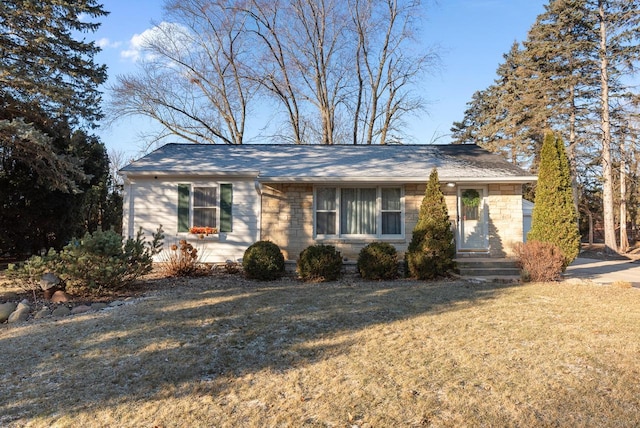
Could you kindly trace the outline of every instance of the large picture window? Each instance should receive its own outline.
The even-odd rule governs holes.
[[[398,236],[402,234],[403,212],[402,189],[398,187],[364,187],[360,188],[352,187],[322,187],[315,190],[315,225],[316,235],[365,236]]]

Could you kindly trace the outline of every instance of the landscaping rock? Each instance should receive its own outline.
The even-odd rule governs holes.
[[[4,302],[16,300],[18,296],[17,293],[9,291],[5,292],[0,293],[0,301]]]
[[[46,273],[41,277],[40,284],[41,289],[44,291],[54,288],[58,288],[60,286],[61,280],[58,276],[52,273],[48,272],[49,273]]]
[[[39,319],[48,317],[50,315],[50,311],[49,308],[45,307],[44,307],[38,311],[34,314],[34,319]]]
[[[91,305],[91,309],[95,311],[98,311],[103,309],[107,307],[108,306],[106,303],[102,302],[96,302]]]
[[[30,306],[19,303],[15,311],[10,315],[7,321],[9,323],[13,323],[26,321],[28,318],[31,310]]]
[[[86,305],[79,305],[70,310],[70,314],[74,315],[75,314],[79,314],[89,312],[91,309],[91,307]]]
[[[20,310],[31,310],[31,307],[28,300],[26,299],[24,299],[17,305],[15,310],[17,311]]]
[[[52,303],[65,303],[71,301],[71,297],[68,294],[61,290],[58,290],[52,295],[51,300]]]
[[[6,302],[8,303],[0,304],[0,323],[3,323],[8,320],[9,316],[14,312],[17,306],[16,303],[12,302]]]
[[[120,300],[116,300],[112,302],[107,306],[111,307],[115,307],[124,305],[124,302]]]
[[[64,317],[69,315],[71,311],[69,308],[63,305],[59,306],[53,310],[52,315],[54,317]]]

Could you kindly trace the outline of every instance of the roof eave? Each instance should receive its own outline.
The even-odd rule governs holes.
[[[321,183],[325,184],[338,183],[422,183],[428,181],[428,177],[272,177],[258,176],[258,181],[262,183]],[[442,182],[465,183],[479,183],[483,184],[496,183],[504,183],[523,184],[537,182],[537,176],[473,177],[454,177],[440,176],[438,181]]]
[[[249,178],[254,179],[259,175],[259,171],[179,171],[133,171],[121,170],[117,173],[123,177],[131,179],[134,178],[160,178],[187,178],[191,177],[204,178]]]

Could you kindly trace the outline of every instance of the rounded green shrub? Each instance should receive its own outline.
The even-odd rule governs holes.
[[[264,280],[273,280],[281,278],[284,274],[285,270],[285,262],[284,257],[278,245],[270,241],[258,241],[247,248],[244,254],[242,264],[246,276],[251,279]]]
[[[298,273],[304,281],[324,282],[337,280],[340,276],[342,267],[342,258],[340,252],[336,251],[334,246],[320,244],[307,247],[300,255],[297,266]]]
[[[357,263],[357,270],[362,278],[371,280],[392,279],[396,278],[398,273],[398,258],[396,248],[389,243],[381,242],[375,242],[367,245],[360,251]]]

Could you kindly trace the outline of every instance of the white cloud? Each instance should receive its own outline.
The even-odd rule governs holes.
[[[134,62],[144,58],[151,58],[150,54],[144,54],[145,47],[150,41],[162,42],[163,39],[175,46],[178,40],[185,40],[185,34],[189,32],[185,27],[179,24],[162,22],[158,25],[147,29],[140,34],[134,34],[130,40],[128,45],[128,49],[123,50],[119,53],[122,58],[130,60]]]
[[[116,41],[112,42],[110,39],[105,37],[100,39],[96,41],[97,46],[101,48],[101,49],[112,48],[117,48],[122,45],[122,42]]]

